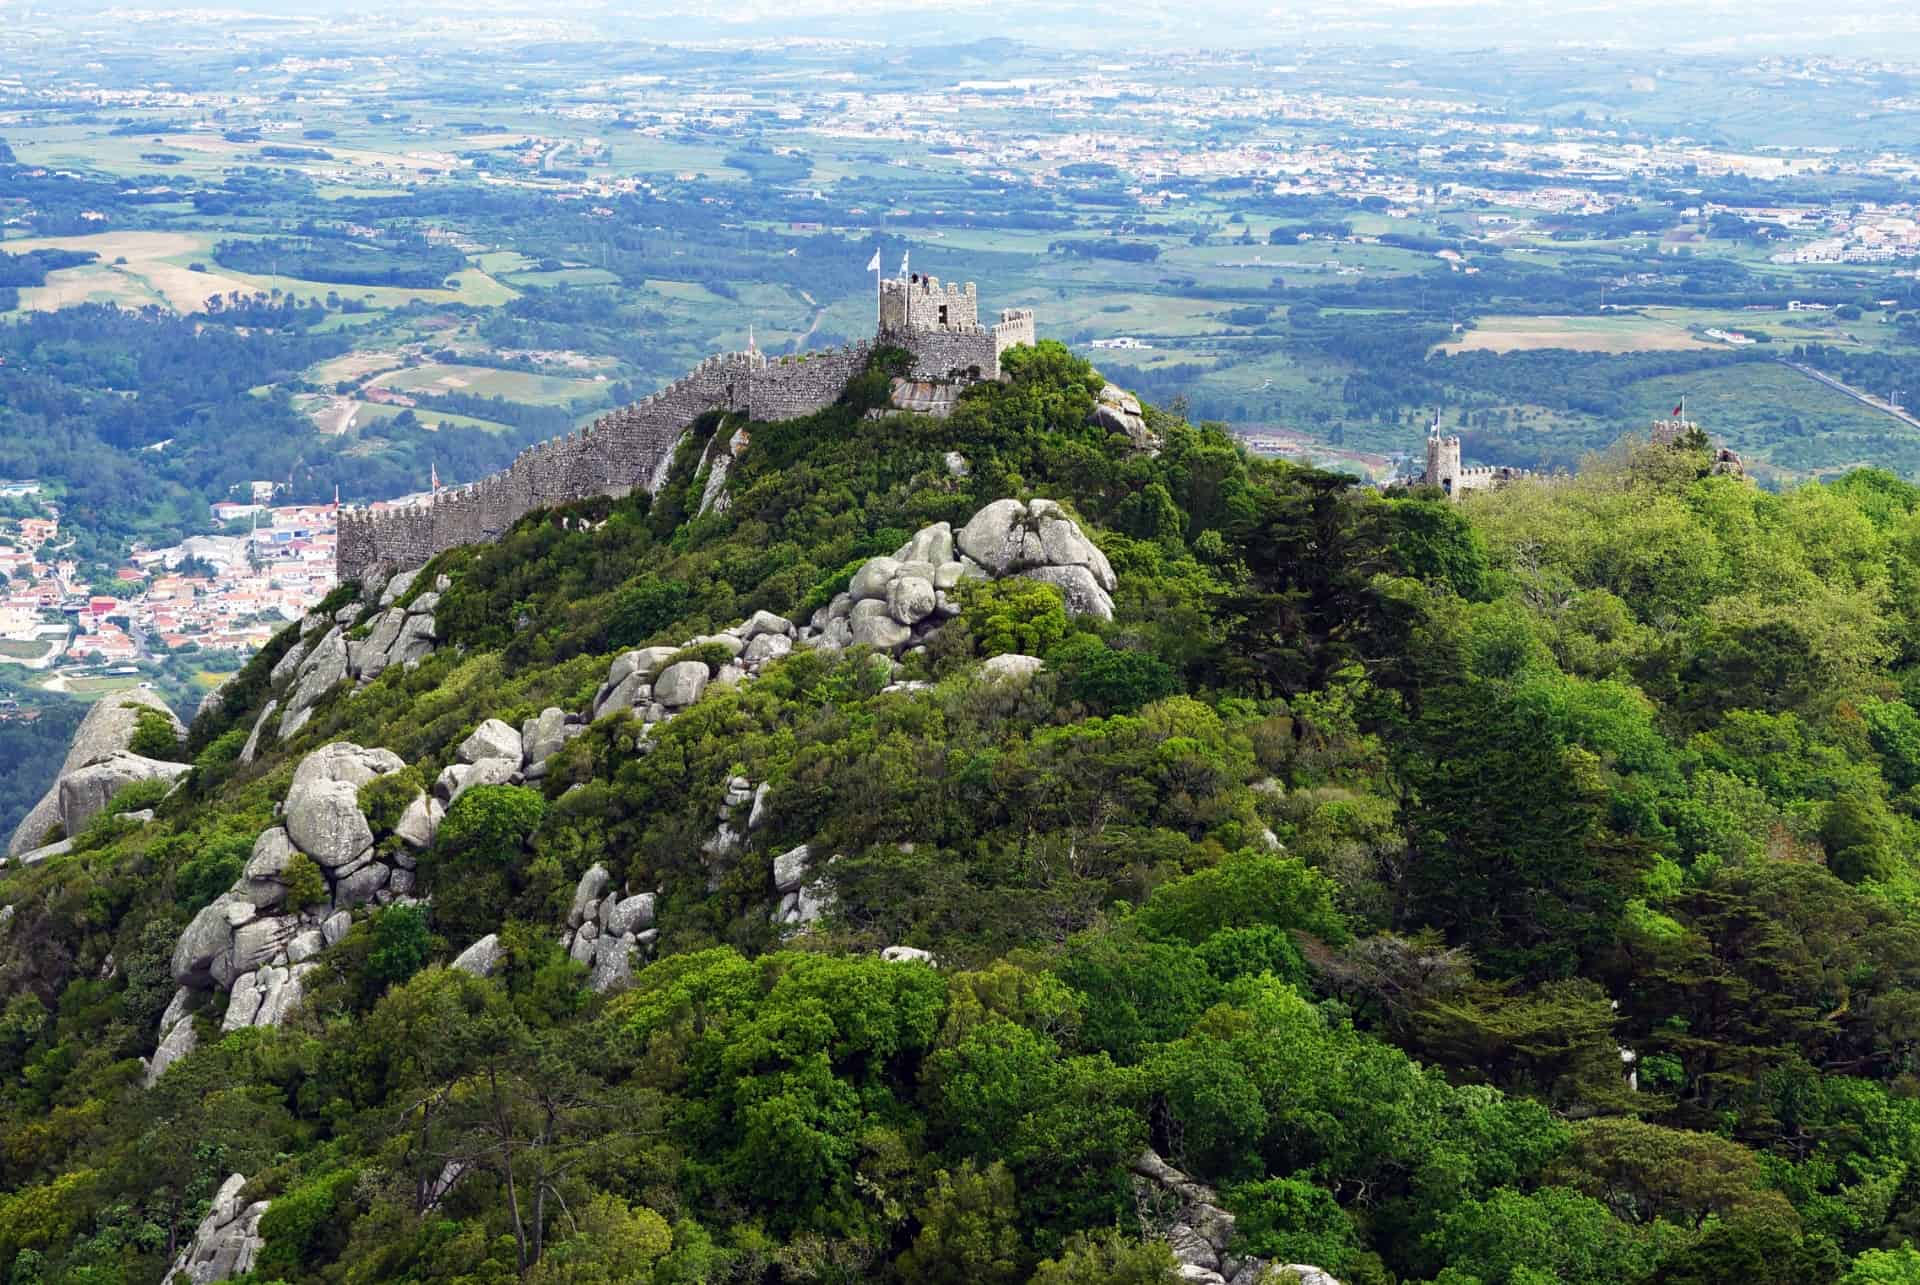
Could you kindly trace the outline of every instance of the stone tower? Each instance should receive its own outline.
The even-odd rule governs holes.
[[[1460,439],[1456,436],[1442,436],[1437,412],[1426,442],[1426,466],[1424,480],[1427,485],[1439,487],[1450,496],[1456,494],[1462,471]]]

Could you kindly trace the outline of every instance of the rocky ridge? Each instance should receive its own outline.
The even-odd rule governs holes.
[[[43,852],[45,836],[57,825],[69,836],[79,833],[121,787],[139,780],[174,779],[188,771],[191,765],[152,759],[129,752],[143,709],[158,712],[170,722],[178,740],[185,740],[186,730],[172,710],[149,688],[135,688],[103,698],[94,704],[80,724],[55,781],[13,832],[5,855],[28,862],[58,853]]]
[[[410,799],[384,844],[358,803],[360,786],[407,767],[392,751],[336,741],[308,753],[297,766],[277,825],[261,832],[242,877],[195,916],[178,941],[171,963],[177,991],[164,1016],[146,1080],[150,1085],[197,1045],[194,1017],[215,990],[229,993],[223,1030],[280,1023],[298,1002],[317,953],[346,936],[356,907],[412,899],[417,853],[433,844],[446,811],[467,789],[542,780],[552,758],[591,721],[625,710],[642,722],[641,753],[653,729],[698,701],[711,688],[750,680],[799,645],[832,650],[865,643],[893,655],[919,645],[959,610],[948,593],[961,580],[1024,576],[1062,585],[1070,609],[1110,616],[1114,575],[1105,558],[1056,504],[1008,499],[985,506],[956,534],[946,522],[923,528],[891,558],[872,558],[806,627],[765,610],[721,632],[616,655],[588,711],[576,713],[550,706],[517,727],[487,718],[464,739],[431,788]],[[368,591],[381,605],[370,617],[360,602],[303,623],[301,640],[276,664],[269,683],[279,694],[256,722],[247,747],[255,752],[277,703],[284,708],[278,736],[297,733],[321,698],[351,677],[364,685],[393,664],[416,664],[432,651],[432,611],[446,582],[400,606],[420,572],[412,570]],[[580,880],[561,940],[601,992],[621,988],[658,936],[655,892],[608,889],[609,873],[597,864]],[[832,903],[831,879],[805,843],[774,859],[769,918],[785,928],[804,929]],[[733,778],[703,854],[717,874],[768,821],[768,784]],[[309,906],[287,905],[290,869],[302,858],[317,866],[327,895]],[[461,952],[454,966],[487,976],[500,962],[499,938],[492,933]],[[1042,667],[1037,657],[1000,656],[982,666],[985,680],[1026,679]],[[364,617],[370,625],[362,638],[347,636]],[[901,959],[919,959],[923,953],[896,946]]]

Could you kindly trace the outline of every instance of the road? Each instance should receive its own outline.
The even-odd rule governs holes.
[[[1900,420],[1913,428],[1920,429],[1920,418],[1880,398],[1849,385],[1806,365],[1784,359],[1779,359],[1781,364],[1836,391],[1840,392],[1867,406]]]

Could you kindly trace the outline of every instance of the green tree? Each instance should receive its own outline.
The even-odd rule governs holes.
[[[1013,1178],[1003,1163],[995,1162],[980,1170],[967,1161],[956,1171],[941,1170],[935,1174],[935,1186],[914,1216],[920,1227],[911,1246],[896,1262],[901,1278],[937,1285],[991,1285],[1021,1281],[1024,1252],[1018,1224],[1018,1205]]]
[[[1042,1261],[1031,1278],[1031,1285],[1172,1285],[1177,1280],[1175,1259],[1162,1242],[1141,1243],[1129,1240],[1116,1229],[1099,1235],[1076,1235],[1065,1246],[1060,1256]]]

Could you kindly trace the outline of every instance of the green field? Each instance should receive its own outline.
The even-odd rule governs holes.
[[[482,397],[502,396],[508,400],[538,405],[565,405],[575,401],[605,399],[604,387],[600,382],[457,364],[430,364],[386,373],[368,381],[368,387],[382,387],[401,392],[458,393]]]

